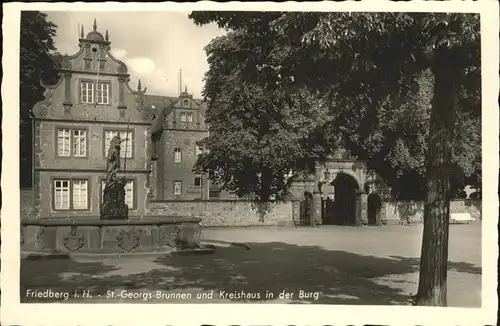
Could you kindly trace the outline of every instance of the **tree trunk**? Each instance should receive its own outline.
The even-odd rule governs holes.
[[[450,173],[455,117],[457,106],[457,90],[458,70],[453,64],[453,58],[449,55],[451,50],[441,49],[435,53],[433,69],[435,80],[430,121],[427,162],[427,190],[424,213],[424,226],[421,253],[418,293],[415,298],[415,304],[425,306],[447,306],[447,272],[450,204]]]

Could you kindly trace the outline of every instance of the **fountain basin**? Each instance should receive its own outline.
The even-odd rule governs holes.
[[[201,218],[189,217],[151,216],[126,220],[102,220],[98,217],[87,218],[55,219],[21,219],[21,253],[72,254],[76,253],[89,254],[104,254],[169,252],[183,250],[195,250],[200,248],[201,225],[200,224]]]

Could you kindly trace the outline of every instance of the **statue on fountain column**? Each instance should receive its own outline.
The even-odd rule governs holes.
[[[105,186],[103,193],[103,201],[100,207],[101,219],[128,219],[128,207],[125,203],[125,188],[126,182],[125,178],[118,178],[117,174],[120,169],[120,151],[122,142],[126,141],[126,139],[122,139],[118,136],[114,136],[110,143],[110,148],[108,149],[107,164],[107,170]]]

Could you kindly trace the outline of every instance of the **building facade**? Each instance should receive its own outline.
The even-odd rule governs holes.
[[[149,95],[139,82],[136,89],[131,88],[127,65],[111,55],[111,44],[107,30],[104,35],[97,30],[97,25],[95,20],[92,31],[85,35],[82,27],[79,42],[79,50],[76,54],[66,57],[61,64],[60,79],[55,85],[45,85],[44,99],[33,107],[34,149],[33,165],[34,169],[33,191],[35,216],[48,218],[98,216],[104,185],[107,153],[111,138],[117,134],[128,139],[121,147],[121,175],[129,179],[126,189],[126,201],[131,217],[145,215],[149,201],[215,200],[232,198],[228,193],[213,185],[205,176],[194,173],[192,169],[201,150],[195,143],[208,136],[208,127],[205,123],[206,104],[195,98],[185,90],[178,97]]]
[[[217,186],[211,183],[205,175],[198,174],[192,170],[198,157],[202,152],[197,143],[208,136],[208,126],[205,122],[206,103],[199,99],[194,99],[192,95],[188,93],[187,88],[176,98],[155,96],[145,96],[146,106],[160,109],[156,113],[156,119],[152,126],[153,154],[153,164],[155,189],[153,198],[158,201],[179,200],[215,200],[232,198],[228,192],[223,191]]]
[[[133,90],[129,84],[129,76],[126,65],[112,56],[108,31],[104,36],[98,32],[95,20],[93,28],[85,37],[82,27],[79,43],[79,51],[62,61],[59,81],[54,85],[45,85],[45,99],[35,105],[33,109],[34,147],[33,165],[34,169],[33,189],[34,193],[34,212],[36,216],[49,218],[87,216],[98,216],[106,170],[106,158],[111,138],[117,134],[128,139],[122,146],[122,174],[128,181],[126,188],[126,201],[130,209],[130,215],[141,215],[145,210],[145,200],[149,187],[151,141],[150,136],[150,126],[155,116],[150,109],[141,105],[140,99],[146,90]]]
[[[127,66],[112,56],[108,31],[103,35],[97,31],[97,25],[94,20],[93,30],[85,35],[82,27],[79,43],[79,52],[62,60],[59,82],[54,85],[45,85],[45,98],[33,107],[34,121],[34,178],[33,183],[34,215],[41,218],[99,217],[106,172],[106,160],[111,138],[118,134],[127,140],[121,147],[121,175],[127,179],[126,198],[130,218],[139,218],[147,214],[151,202],[179,205],[186,202],[207,201],[233,201],[238,199],[210,182],[205,175],[197,174],[193,168],[201,151],[196,143],[208,136],[209,129],[205,119],[206,103],[188,93],[187,88],[176,97],[146,94],[139,80],[136,90],[131,87]],[[368,172],[363,164],[345,156],[340,155],[318,165],[314,174],[304,178],[296,178],[290,189],[295,201],[300,203],[301,218],[299,224],[312,226],[326,224],[357,225],[382,223],[380,192],[382,182],[372,173]]]

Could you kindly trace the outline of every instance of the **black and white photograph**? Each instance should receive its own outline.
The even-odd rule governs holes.
[[[19,220],[2,212],[2,289],[8,281],[19,292],[18,311],[27,303],[42,310],[56,303],[61,311],[76,304],[133,304],[149,309],[148,304],[184,304],[175,307],[193,315],[206,304],[215,304],[219,312],[250,306],[255,315],[269,303],[289,310],[318,307],[452,308],[488,319],[496,316],[496,287],[498,180],[498,4],[490,3],[488,16],[480,5],[439,10],[420,4],[420,10],[386,10],[380,5],[367,11],[335,9],[293,9],[284,3],[245,11],[234,5],[206,7],[194,4],[155,10],[154,4],[135,10],[121,10],[117,2],[106,11],[103,4],[17,6],[17,53],[19,65],[15,72],[20,90],[8,110],[19,110],[3,117],[4,157],[16,166],[3,169],[3,204],[18,208]],[[6,280],[6,251],[18,260],[19,282]],[[492,52],[485,54],[485,18],[492,22]],[[9,176],[9,189],[19,186],[19,198],[5,188],[10,168],[20,172]],[[15,157],[7,152],[6,142],[20,144]],[[19,123],[18,139],[5,131]],[[19,252],[12,253],[8,244],[18,245]],[[9,315],[9,322],[21,320],[21,316]],[[485,70],[496,79],[485,81]],[[443,316],[457,317],[443,309]],[[325,320],[333,321],[325,309]]]

